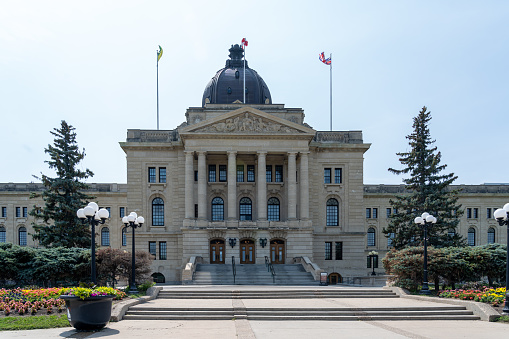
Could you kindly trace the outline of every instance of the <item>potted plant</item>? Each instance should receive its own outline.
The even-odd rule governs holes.
[[[80,287],[63,289],[62,293],[60,296],[66,303],[68,319],[71,325],[78,330],[98,330],[104,327],[109,321],[111,316],[112,304],[113,299],[117,297],[118,291],[112,288],[106,287],[86,288]]]

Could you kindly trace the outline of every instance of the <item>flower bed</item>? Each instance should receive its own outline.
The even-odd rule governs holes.
[[[448,298],[453,298],[463,300],[470,300],[480,302],[487,303],[493,306],[498,306],[505,301],[506,288],[504,287],[494,289],[486,287],[482,289],[468,289],[446,290],[440,291],[438,295],[439,297]]]
[[[65,301],[59,298],[60,295],[66,295],[77,296],[83,299],[91,296],[114,295],[116,300],[120,300],[127,296],[125,292],[107,287],[98,287],[93,289],[76,287],[78,288],[57,288],[31,289],[23,289],[19,288],[10,290],[0,289],[0,315],[8,316],[11,315],[30,315],[51,314],[65,310]]]

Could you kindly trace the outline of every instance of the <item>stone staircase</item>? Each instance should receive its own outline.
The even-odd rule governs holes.
[[[477,320],[481,319],[463,306],[442,305],[432,306],[426,305],[422,306],[352,307],[331,307],[330,302],[325,302],[326,307],[280,307],[284,299],[315,299],[315,304],[323,303],[325,298],[366,298],[360,303],[368,305],[373,298],[387,298],[398,299],[397,295],[390,290],[378,289],[288,289],[266,290],[261,289],[245,290],[210,290],[206,291],[198,290],[171,289],[161,291],[154,304],[157,304],[157,299],[173,299],[174,307],[157,307],[153,305],[139,305],[130,307],[123,319],[130,320],[234,320],[232,319],[295,321],[311,320],[326,321],[332,320],[341,321],[410,320]],[[206,307],[209,299],[231,299],[231,307]],[[267,302],[257,301],[256,304],[268,307],[245,307],[241,299],[267,299]],[[191,302],[184,299],[200,299],[204,302]],[[160,305],[169,305],[167,301],[162,301]],[[180,307],[184,305],[196,305],[193,307]],[[302,305],[311,305],[308,301]],[[275,299],[280,299],[279,304]]]
[[[235,282],[233,278],[233,270],[231,265],[198,264],[195,271],[192,284],[197,285],[318,285],[318,281],[315,281],[311,273],[305,271],[301,264],[290,264],[274,265],[275,277],[273,277],[264,264],[237,264]]]

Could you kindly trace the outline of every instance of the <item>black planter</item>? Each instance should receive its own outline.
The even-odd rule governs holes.
[[[69,296],[63,295],[59,297],[65,301],[67,309],[67,314],[70,324],[78,330],[98,330],[104,327],[109,322],[111,315],[113,296],[101,296],[89,297],[84,299],[74,296]]]

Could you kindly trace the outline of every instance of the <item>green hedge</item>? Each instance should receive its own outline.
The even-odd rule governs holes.
[[[505,281],[505,274],[507,246],[500,243],[474,247],[452,247],[440,248],[428,247],[428,282],[434,282],[437,289],[440,280],[454,288],[455,283],[477,281],[486,278],[491,286],[496,281]],[[410,247],[400,250],[390,250],[382,261],[387,274],[394,275],[394,284],[416,291],[422,282],[424,253],[423,247]]]

